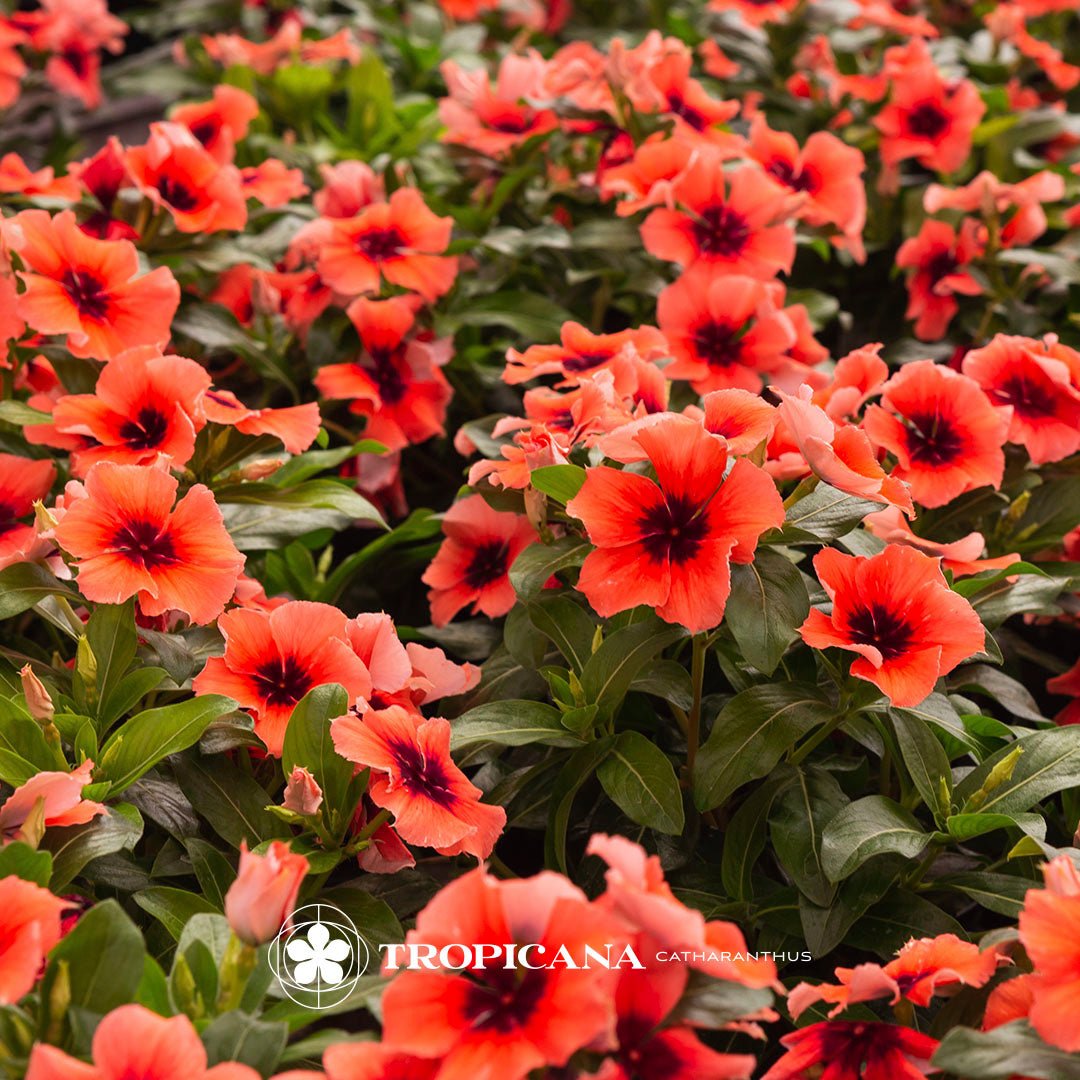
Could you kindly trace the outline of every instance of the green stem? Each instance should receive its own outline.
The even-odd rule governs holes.
[[[788,763],[792,765],[798,765],[808,757],[811,753],[837,730],[848,718],[846,710],[839,713],[821,727],[788,756]]]
[[[361,841],[369,839],[376,833],[381,826],[390,820],[392,814],[387,810],[380,810],[355,836],[355,841]]]

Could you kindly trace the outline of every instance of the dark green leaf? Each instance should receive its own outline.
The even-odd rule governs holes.
[[[529,616],[536,628],[553,642],[576,673],[580,674],[592,653],[592,643],[595,631],[595,627],[590,617],[581,606],[566,596],[556,595],[542,595],[528,605]]]
[[[988,910],[1015,920],[1021,911],[1027,891],[1038,886],[1031,880],[1004,874],[983,871],[957,874],[935,882],[936,886],[957,890]]]
[[[890,713],[900,753],[912,781],[924,803],[939,820],[949,814],[952,779],[949,760],[941,744],[925,722],[909,712],[895,710]]]
[[[788,542],[823,541],[836,539],[846,534],[862,521],[867,515],[881,509],[880,504],[844,493],[821,482],[812,492],[796,502],[788,509],[781,537]]]
[[[240,1062],[253,1068],[264,1077],[269,1076],[279,1062],[288,1038],[289,1029],[286,1023],[265,1022],[237,1009],[218,1016],[202,1032],[202,1040],[207,1050],[208,1062],[211,1066],[224,1062]]]
[[[636,677],[651,659],[663,649],[685,634],[681,628],[664,625],[659,627],[652,619],[619,629],[608,635],[588,660],[581,674],[581,683],[586,703],[598,704],[602,716],[611,716],[618,708]]]
[[[200,895],[184,889],[168,887],[153,887],[137,893],[132,897],[136,904],[159,921],[174,939],[179,940],[185,925],[192,916],[199,914],[216,914],[214,906]]]
[[[0,572],[0,619],[5,619],[21,613],[49,596],[59,596],[78,601],[79,596],[39,564],[24,562],[10,566]]]
[[[141,837],[143,830],[141,816],[130,805],[126,814],[114,808],[84,824],[51,828],[46,831],[43,846],[52,853],[53,869],[50,885],[53,891],[60,892],[94,859],[123,850],[130,850]]]
[[[932,1061],[936,1067],[963,1077],[967,1080],[1006,1080],[1019,1074],[1037,1080],[1080,1080],[1080,1056],[1048,1045],[1031,1029],[1026,1021],[1017,1021],[983,1032],[967,1028],[957,1028],[946,1034]]]
[[[528,601],[537,597],[550,577],[559,570],[580,565],[591,548],[587,541],[575,535],[569,535],[554,541],[550,544],[531,544],[522,550],[509,570],[510,580],[520,600]]]
[[[538,743],[554,746],[569,747],[581,747],[581,739],[568,731],[562,724],[559,711],[551,706],[540,702],[510,699],[490,702],[467,711],[452,722],[451,746],[456,751],[481,743],[516,746]]]
[[[43,887],[48,886],[52,870],[52,859],[48,850],[35,850],[25,843],[12,841],[0,848],[0,879],[10,876],[18,877],[35,883]]]
[[[896,853],[912,859],[925,848],[930,838],[913,815],[891,799],[880,795],[872,795],[853,802],[838,813],[825,829],[822,841],[822,865],[830,880],[839,881],[847,877],[872,857],[885,853]]]
[[[685,823],[682,794],[673,766],[665,754],[639,731],[625,731],[618,736],[609,753],[597,769],[597,776],[607,794],[628,817],[638,824],[669,834],[681,834]]]
[[[548,827],[545,834],[545,862],[551,868],[567,873],[566,843],[567,831],[575,796],[582,786],[591,778],[610,751],[615,741],[615,736],[608,736],[587,745],[576,751],[567,761],[556,777],[551,789]]]
[[[790,643],[798,637],[798,628],[805,621],[810,609],[809,597],[802,575],[793,563],[777,551],[762,548],[752,563],[731,565],[731,591],[725,610],[727,624],[747,661],[764,674],[771,676]]]

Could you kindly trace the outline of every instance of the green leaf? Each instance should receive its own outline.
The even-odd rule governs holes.
[[[348,797],[354,771],[352,763],[337,754],[331,735],[331,721],[346,714],[350,705],[348,694],[341,685],[331,684],[313,688],[295,707],[285,732],[282,753],[282,765],[286,779],[295,766],[302,766],[312,774],[322,791],[324,800],[321,810],[333,836],[340,837],[348,827],[356,809]]]
[[[48,850],[36,850],[22,842],[10,842],[0,848],[0,879],[10,876],[18,877],[44,887],[48,886],[52,870],[52,859]]]
[[[122,605],[97,605],[86,624],[86,639],[94,660],[93,685],[87,685],[77,670],[74,682],[74,698],[79,709],[99,716],[108,709],[110,696],[114,693],[135,657],[137,645],[133,600],[129,600]]]
[[[87,911],[51,952],[42,990],[42,999],[46,1001],[61,964],[66,965],[70,986],[70,1004],[100,1015],[130,1001],[135,993],[143,974],[145,949],[140,931],[115,900],[105,900]]]
[[[723,804],[743,783],[768,774],[783,754],[809,731],[831,718],[834,710],[816,687],[794,683],[780,683],[752,687],[738,694],[725,705],[716,718],[708,738],[699,752],[693,775],[694,802],[701,811]]]
[[[363,439],[351,445],[325,450],[308,451],[292,457],[269,478],[275,486],[283,487],[296,485],[315,476],[321,472],[336,468],[348,460],[365,453],[383,453],[387,448],[375,440]]]
[[[23,402],[15,400],[0,401],[0,421],[20,427],[51,423],[52,418],[50,413],[43,412],[32,407]]]
[[[910,891],[894,888],[862,915],[845,937],[844,945],[863,949],[891,959],[900,948],[913,938],[935,937],[942,934],[953,934],[965,940],[967,936],[961,924],[938,906]]]
[[[574,316],[567,310],[538,293],[528,292],[503,291],[486,296],[471,297],[461,309],[446,315],[437,322],[436,331],[439,335],[452,332],[463,326],[481,327],[502,326],[512,330],[528,341],[558,340],[562,326]]]
[[[140,713],[125,722],[105,743],[97,771],[98,778],[111,781],[110,796],[116,796],[166,756],[183,750],[195,744],[211,722],[236,709],[235,701],[219,695],[206,695]]]
[[[1046,1044],[1030,1027],[1026,1021],[1016,1021],[985,1032],[963,1027],[955,1028],[946,1035],[933,1058],[933,1064],[939,1069],[962,1076],[967,1080],[1006,1080],[1019,1074],[1037,1080],[1080,1080],[1080,1056]]]
[[[0,701],[0,780],[17,788],[41,771],[53,771],[65,768],[66,764],[61,754],[47,743],[40,724],[21,712],[13,703]]]
[[[532,470],[530,477],[530,485],[564,505],[576,496],[586,480],[586,470],[579,466],[570,464],[543,466]]]
[[[478,744],[491,743],[508,746],[518,746],[536,743],[560,747],[580,747],[583,741],[563,727],[559,711],[550,705],[536,701],[508,699],[490,702],[467,711],[452,722],[451,745],[453,750],[458,751]]]
[[[830,881],[840,881],[850,875],[870,858],[885,853],[897,853],[909,858],[917,856],[931,840],[912,813],[885,796],[873,795],[854,801],[838,813],[826,827],[822,839],[822,865]]]
[[[597,769],[598,779],[611,800],[634,822],[667,834],[678,835],[683,831],[685,820],[681,790],[673,767],[668,757],[642,734],[636,731],[625,731],[618,736],[609,753]]]
[[[571,755],[553,782],[550,794],[548,827],[545,834],[545,862],[549,868],[567,873],[566,841],[569,822],[575,796],[582,786],[590,779],[607,756],[615,742],[615,736],[608,736],[584,746]]]
[[[265,809],[272,800],[268,792],[255,780],[219,756],[202,758],[185,756],[176,763],[175,770],[178,782],[192,804],[217,833],[236,849],[244,839],[250,848],[266,840],[287,838],[291,836],[290,828]]]
[[[24,563],[11,565],[0,572],[0,619],[5,619],[24,612],[49,596],[59,596],[79,602],[81,598],[38,563]]]
[[[556,571],[581,564],[590,548],[587,541],[575,535],[568,535],[548,544],[531,544],[522,550],[509,570],[510,581],[520,600],[527,601],[537,598],[547,581]]]
[[[236,872],[222,853],[210,843],[196,837],[190,837],[183,841],[200,887],[207,900],[219,911],[224,911],[224,897],[236,876]]]
[[[287,1042],[289,1031],[288,1024],[281,1022],[276,1023],[260,1020],[239,1010],[233,1010],[218,1016],[200,1033],[207,1052],[209,1065],[213,1066],[223,1062],[239,1062],[253,1068],[263,1077],[269,1076],[278,1064]]]
[[[762,548],[752,563],[731,565],[731,591],[725,610],[726,622],[747,661],[764,674],[771,676],[788,646],[798,637],[798,630],[810,611],[809,595],[801,573],[791,561],[777,551]]]
[[[660,625],[652,619],[621,628],[608,635],[588,660],[581,674],[581,684],[586,703],[599,705],[602,716],[610,716],[615,713],[635,679],[649,661],[663,649],[685,635],[683,628]]]
[[[61,891],[94,859],[123,850],[130,850],[141,837],[143,830],[141,815],[130,806],[131,816],[114,808],[84,824],[47,829],[42,845],[52,854],[52,875],[49,885],[55,893]]]
[[[988,910],[1015,920],[1022,909],[1027,891],[1038,886],[1034,881],[1024,878],[984,871],[955,874],[948,878],[935,880],[935,886],[957,890]]]
[[[1039,813],[1025,813],[1011,814],[978,812],[949,815],[945,825],[948,835],[959,841],[963,842],[1000,829],[1017,828],[1038,840],[1046,839],[1046,819]]]
[[[152,887],[134,894],[133,899],[136,904],[159,921],[174,939],[178,941],[188,920],[197,914],[217,914],[214,906],[200,895],[184,889],[169,887]]]
[[[774,801],[785,789],[791,778],[778,775],[775,782],[761,785],[740,805],[724,830],[720,872],[723,887],[731,897],[739,901],[749,900],[753,896],[752,879],[754,866],[765,848],[768,816]]]
[[[814,490],[788,508],[785,524],[781,531],[781,540],[792,543],[832,540],[841,537],[853,529],[869,514],[881,509],[881,504],[855,497],[823,483],[819,483]]]
[[[529,603],[527,609],[534,626],[554,643],[575,673],[580,674],[592,653],[592,644],[595,633],[595,626],[585,609],[565,595],[542,595],[536,600]]]
[[[1080,785],[1080,731],[1073,725],[1036,732],[1023,736],[986,759],[957,786],[956,795],[962,801],[970,798],[983,784],[995,766],[1018,748],[1023,751],[1010,777],[993,789],[975,809],[982,813],[992,812],[1011,816],[1026,810],[1054,793]]]
[[[1004,621],[1013,615],[1021,613],[1058,614],[1061,610],[1055,601],[1066,589],[1068,582],[1045,576],[1025,576],[1012,583],[1004,578],[975,595],[970,602],[985,626],[991,630],[998,628]]]
[[[893,726],[901,756],[913,783],[924,803],[939,820],[947,816],[950,810],[950,796],[952,788],[952,778],[949,760],[941,744],[925,722],[908,712],[895,710],[890,712]]]
[[[690,674],[682,664],[675,660],[661,658],[650,662],[646,666],[635,678],[630,687],[630,691],[649,694],[669,702],[686,711],[692,709],[693,697],[693,690]]]
[[[506,618],[503,629],[503,641],[508,652],[521,666],[530,670],[536,670],[542,665],[549,648],[549,643],[545,635],[539,631],[531,620],[525,606],[518,604],[511,609]]]

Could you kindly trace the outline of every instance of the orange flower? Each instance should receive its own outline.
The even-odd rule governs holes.
[[[67,348],[77,357],[109,360],[130,347],[142,345],[163,346],[169,339],[171,322],[179,303],[179,287],[171,272],[162,266],[138,278],[139,260],[135,246],[126,240],[109,241],[94,239],[79,228],[71,210],[52,217],[43,210],[26,210],[6,222],[6,236],[26,268],[19,275],[27,286],[15,305],[20,316],[42,334],[67,334]]]
[[[243,89],[226,84],[214,86],[212,101],[187,104],[175,108],[170,115],[171,121],[185,126],[211,156],[220,164],[232,163],[235,153],[235,144],[245,138],[251,121],[257,117],[259,110],[257,101]]]
[[[194,623],[205,624],[215,620],[231,597],[244,562],[224,526],[222,516],[211,492],[202,485],[195,485],[173,506],[179,482],[162,469],[101,462],[87,472],[83,497],[72,500],[55,530],[57,543],[77,559],[79,591],[93,602],[118,604],[135,595],[144,614],[154,616],[174,609],[186,613]]]
[[[44,888],[14,876],[0,877],[0,1005],[13,1005],[32,990],[43,966],[45,955],[61,938],[61,913],[70,905]]]
[[[200,400],[206,421],[212,423],[233,426],[243,434],[254,436],[269,435],[279,439],[289,453],[298,454],[308,449],[317,437],[321,422],[318,405],[314,402],[281,408],[249,409],[229,391],[210,387]]]
[[[523,353],[515,349],[507,350],[507,363],[502,376],[505,382],[514,385],[548,374],[561,374],[564,378],[560,385],[573,385],[585,374],[609,367],[621,356],[634,355],[650,360],[666,355],[666,340],[656,327],[643,326],[610,334],[594,334],[577,322],[566,321],[561,328],[559,345],[533,345]]]
[[[969,602],[948,588],[937,561],[908,546],[890,545],[873,557],[852,557],[827,547],[813,558],[819,580],[832,602],[831,615],[814,608],[800,630],[803,640],[815,649],[839,648],[858,654],[851,666],[851,675],[875,684],[896,706],[916,706],[932,692],[936,680],[985,647],[985,630]]]
[[[30,459],[8,454],[0,453],[0,569],[23,560],[36,540],[36,532],[32,524],[19,522],[21,518],[29,516],[33,510],[33,504],[47,495],[55,479],[56,469],[51,461]]]
[[[346,296],[378,292],[381,276],[391,283],[416,292],[429,301],[434,301],[452,287],[457,274],[458,257],[443,255],[450,241],[453,219],[436,217],[415,188],[398,188],[388,202],[372,204],[350,219],[335,219],[314,223],[328,226],[318,249],[318,270],[323,282]]]
[[[310,867],[305,856],[291,852],[287,844],[276,840],[271,842],[263,855],[247,850],[246,842],[241,843],[238,874],[225,895],[225,913],[231,927],[240,939],[250,945],[259,945],[272,940],[287,921],[295,907],[302,880]]]
[[[368,793],[372,802],[394,813],[394,827],[404,842],[435,849],[445,855],[468,853],[480,859],[488,858],[507,821],[504,808],[482,804],[480,789],[471,784],[450,756],[450,724],[443,718],[429,718],[397,705],[380,710],[372,709],[360,716],[349,714],[332,720],[331,733],[336,751],[350,761],[372,770]]]

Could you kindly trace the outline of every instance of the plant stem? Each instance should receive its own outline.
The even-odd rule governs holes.
[[[822,743],[848,719],[847,711],[841,711],[821,727],[788,756],[788,763],[792,765],[798,765],[804,760]]]

